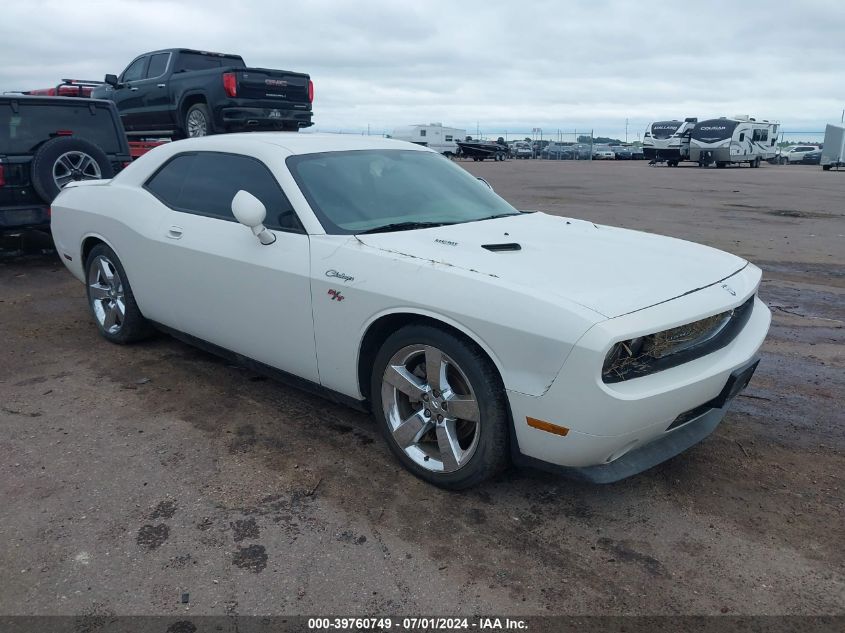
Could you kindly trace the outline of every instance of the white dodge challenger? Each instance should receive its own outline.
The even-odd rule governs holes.
[[[770,310],[756,297],[761,269],[738,257],[694,243],[540,213],[518,212],[486,184],[433,151],[413,144],[372,137],[287,133],[255,133],[214,136],[174,142],[147,153],[113,179],[71,182],[52,206],[53,237],[65,265],[86,287],[89,306],[102,336],[115,343],[134,343],[157,329],[356,407],[372,410],[393,454],[413,474],[441,487],[457,489],[477,484],[514,462],[547,467],[593,482],[612,482],[654,466],[704,439],[721,421],[729,401],[748,384],[770,322]]]

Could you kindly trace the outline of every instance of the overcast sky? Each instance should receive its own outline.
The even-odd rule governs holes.
[[[75,1],[4,0],[0,14],[0,91],[48,87],[64,77],[102,79],[103,73],[119,73],[135,55],[160,48],[183,47],[241,54],[248,65],[309,72],[315,83],[314,121],[319,129],[389,131],[396,125],[434,121],[484,132],[543,130],[548,135],[560,130],[595,130],[597,134],[624,135],[626,117],[631,141],[651,120],[743,114],[782,121],[786,130],[822,131],[826,122],[839,121],[845,104],[845,0],[664,2],[599,0],[561,2],[521,0],[473,2],[377,0],[287,2],[283,0],[141,0]]]

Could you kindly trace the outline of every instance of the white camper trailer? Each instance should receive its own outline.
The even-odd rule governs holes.
[[[462,141],[466,136],[466,130],[457,128],[445,127],[440,123],[431,123],[427,125],[419,124],[401,127],[394,130],[391,137],[398,140],[402,140],[425,146],[446,155],[452,155],[456,153],[457,149],[456,141]]]
[[[766,121],[760,121],[744,115],[738,115],[732,118],[725,117],[703,121],[696,124],[691,134],[690,147],[690,159],[704,166],[715,162],[717,167],[724,167],[732,163],[747,163],[752,167],[758,167],[762,161],[769,161],[776,156],[776,146],[779,124]]]
[[[669,166],[677,166],[680,161],[689,160],[690,154],[690,134],[698,118],[690,117],[683,120],[659,121],[651,123],[646,129],[643,140],[643,153],[645,159],[656,162],[666,161]]]
[[[825,131],[824,144],[820,162],[822,169],[826,171],[831,169],[831,167],[841,167],[845,166],[845,126],[839,125],[828,124]]]

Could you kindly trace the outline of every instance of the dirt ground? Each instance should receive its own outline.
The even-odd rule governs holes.
[[[86,308],[83,288],[52,254],[0,260],[0,614],[635,614],[832,614],[845,612],[845,449],[845,329],[845,175],[802,166],[725,169],[652,168],[643,163],[462,162],[517,206],[682,237],[731,251],[757,262],[766,272],[760,293],[775,315],[757,375],[712,436],[686,453],[635,478],[608,486],[588,485],[533,471],[513,470],[485,486],[463,493],[442,492],[413,478],[392,459],[369,417],[268,380],[164,336],[138,346],[115,347],[99,337]]]

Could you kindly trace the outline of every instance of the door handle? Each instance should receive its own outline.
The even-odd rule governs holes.
[[[130,87],[130,91],[138,91],[138,88],[136,87]]]
[[[158,86],[156,87],[162,88],[166,87],[166,84],[164,83],[160,83],[156,85]]]
[[[183,234],[183,228],[176,226],[172,226],[168,229],[167,236],[172,239],[180,239]]]

